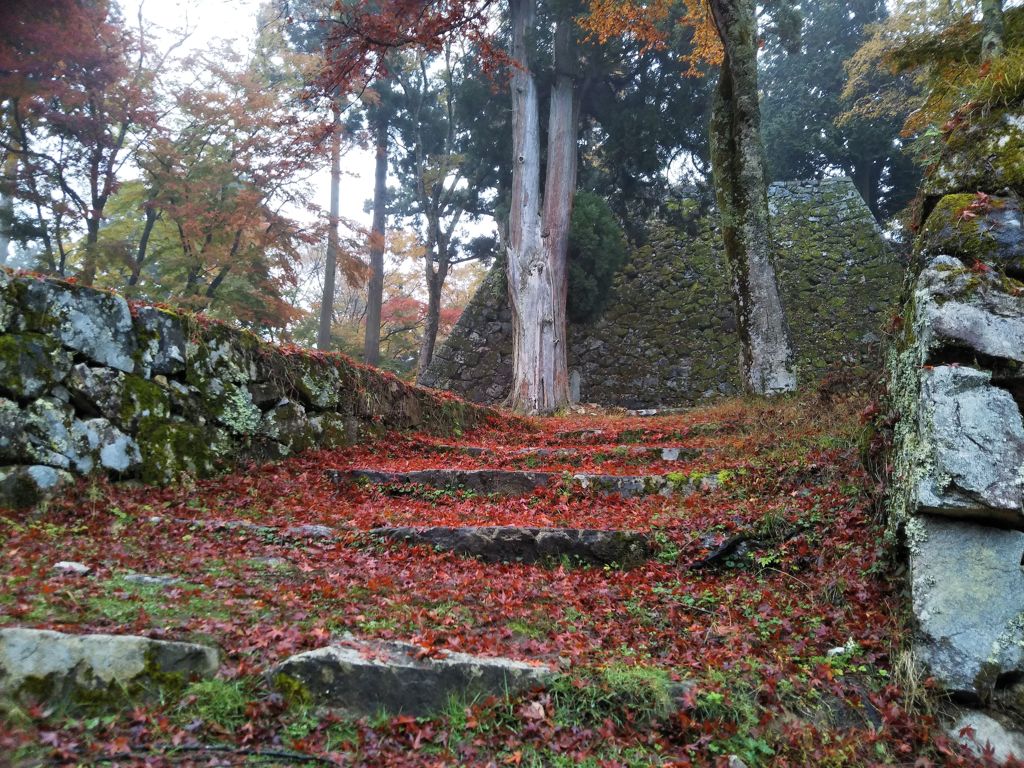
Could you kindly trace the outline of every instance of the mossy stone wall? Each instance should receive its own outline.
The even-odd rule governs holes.
[[[637,408],[686,405],[717,395],[736,393],[740,388],[738,338],[726,264],[713,215],[691,223],[686,232],[655,224],[648,244],[635,252],[616,277],[606,311],[593,322],[569,326],[569,367],[582,401]],[[885,242],[869,210],[848,178],[772,184],[769,195],[779,278],[798,359],[798,374],[802,382],[815,382],[832,366],[863,361],[879,340],[878,327],[895,304],[904,269]],[[455,392],[477,402],[498,402],[507,394],[511,376],[511,318],[506,299],[504,272],[500,265],[492,270],[429,368],[424,383]]]
[[[251,333],[149,306],[132,307],[116,294],[54,280],[14,275],[0,268],[0,506],[31,506],[76,475],[98,473],[162,484],[173,482],[182,475],[207,476],[245,460],[281,458],[301,449],[337,447],[386,429],[412,429],[454,434],[475,425],[494,412],[447,395],[409,385],[388,374],[356,364],[342,355],[328,355],[267,344]]]

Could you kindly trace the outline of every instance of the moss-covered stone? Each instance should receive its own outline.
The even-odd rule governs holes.
[[[35,333],[14,334],[0,334],[0,393],[20,400],[37,398],[65,379],[71,368],[72,360],[70,353],[64,350],[58,342],[46,335]]]
[[[922,197],[935,199],[950,194],[983,192],[994,194],[1008,189],[1024,194],[1024,114],[1017,109],[994,109],[983,115],[976,115],[974,119],[949,135],[940,161],[924,180],[921,191]]]
[[[144,482],[165,485],[170,483],[183,473],[198,477],[209,476],[215,471],[215,464],[211,455],[209,430],[197,425],[176,421],[168,421],[150,418],[141,421],[136,439],[142,455],[141,478]]]

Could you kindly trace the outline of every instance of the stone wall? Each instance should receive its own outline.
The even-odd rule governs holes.
[[[960,702],[989,712],[967,711],[952,730],[969,725],[1007,743],[1014,740],[1000,729],[1024,727],[1024,422],[1020,413],[1024,395],[1024,288],[1020,267],[1024,253],[1024,222],[1017,196],[1024,191],[1024,163],[1006,159],[1023,156],[1024,122],[1020,116],[993,114],[982,135],[951,150],[923,187],[923,218],[913,260],[919,267],[910,286],[899,341],[889,353],[890,395],[896,416],[894,467],[890,498],[890,525],[907,547],[914,622],[913,652],[940,690]],[[984,163],[972,161],[966,153],[990,152]]]
[[[683,231],[656,224],[648,244],[637,251],[616,277],[607,310],[593,322],[569,327],[569,366],[580,400],[636,408],[691,404],[713,395],[735,393],[739,388],[739,347],[724,255],[711,217],[691,222]],[[877,329],[896,299],[904,270],[885,243],[870,212],[848,178],[772,184],[770,202],[777,245],[779,278],[794,338],[801,380],[816,381],[834,363],[859,361],[878,340]],[[511,378],[511,317],[507,304],[504,272],[500,265],[492,270],[428,370],[424,383],[456,392],[476,402],[498,402],[507,394]]]
[[[361,433],[392,428],[450,432],[470,427],[492,412],[448,396],[406,384],[389,375],[353,363],[345,357],[270,346],[249,333],[150,306],[131,306],[119,295],[62,282],[9,274],[0,268],[0,505],[28,506],[75,475],[102,473],[114,478],[137,478],[150,483],[170,483],[183,473],[204,477],[246,458],[278,458],[306,448],[339,446],[359,439]]]

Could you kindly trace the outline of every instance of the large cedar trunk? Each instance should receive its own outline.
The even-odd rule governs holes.
[[[571,63],[563,58],[572,52],[572,32],[568,19],[561,20],[557,31],[556,78],[552,92],[548,139],[548,165],[543,223],[540,204],[540,136],[538,98],[526,37],[535,24],[535,0],[510,0],[513,68],[512,84],[514,157],[511,204],[507,242],[509,294],[513,325],[513,382],[507,403],[515,411],[534,414],[552,412],[569,404],[565,314],[568,226],[575,184],[577,112]]]
[[[711,124],[711,156],[716,195],[721,217],[725,251],[730,270],[741,345],[741,365],[745,388],[752,394],[771,394],[794,390],[796,386],[789,331],[777,283],[770,232],[763,146],[761,140],[757,80],[757,41],[754,0],[711,0],[712,12],[725,52],[714,100]]]
[[[382,117],[377,120],[375,128],[376,158],[373,209],[373,217],[370,248],[370,274],[368,285],[364,355],[365,362],[375,366],[379,361],[380,333],[384,271],[386,196],[386,186],[388,155],[388,120]]]
[[[340,111],[336,106],[333,111],[334,115],[331,140],[331,174],[329,226],[325,262],[324,284],[320,312],[316,347],[320,350],[329,350],[331,346],[331,329],[333,318],[338,250],[338,237],[340,194],[340,156],[341,134]]]

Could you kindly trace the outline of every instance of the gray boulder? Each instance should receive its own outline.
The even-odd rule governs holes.
[[[84,421],[75,421],[74,430],[83,435],[86,442],[90,459],[104,469],[120,474],[129,474],[141,467],[142,459],[139,447],[135,440],[117,428],[106,419],[97,418]]]
[[[94,367],[81,364],[74,366],[65,384],[79,410],[85,413],[98,413],[123,428],[134,432],[142,419],[150,418],[165,419],[170,415],[170,398],[166,390],[151,381],[108,368]]]
[[[922,442],[931,447],[933,460],[925,469],[917,487],[919,509],[923,511],[1019,525],[1023,524],[1020,474],[1024,464],[1024,424],[1017,406],[1009,393],[991,385],[991,373],[959,366],[938,366],[921,372],[921,400],[919,412],[919,428]]]
[[[557,562],[564,557],[590,565],[611,565],[630,566],[652,557],[653,547],[648,536],[638,532],[607,530],[555,529],[511,526],[438,527],[397,527],[372,529],[371,534],[378,537],[414,544],[420,544],[479,558],[487,562]]]
[[[1004,764],[1012,757],[1024,760],[1024,733],[1006,728],[1001,722],[982,712],[968,710],[964,712],[948,730],[949,736],[979,758],[985,756],[988,749],[988,754],[996,764]]]
[[[913,610],[917,623],[914,643],[916,655],[947,692],[970,700],[989,702],[999,675],[1024,673],[1024,571],[1021,567],[1021,554],[1024,550],[1024,533],[925,515],[910,519],[906,526],[910,563]]]
[[[286,399],[281,401],[262,416],[258,432],[261,436],[279,443],[292,451],[306,448],[313,442],[314,430],[306,415],[306,409],[300,404]]]
[[[130,373],[134,370],[135,340],[129,308],[123,297],[82,286],[55,283],[29,278],[18,278],[21,289],[22,321],[27,330],[39,331],[51,334],[64,345],[81,353],[97,363]]]
[[[391,714],[423,716],[443,710],[453,695],[468,701],[493,695],[501,697],[544,685],[553,673],[549,668],[503,658],[482,657],[440,650],[438,657],[424,656],[418,646],[398,642],[352,641],[296,655],[274,668],[270,674],[272,682],[287,693],[299,690],[312,703],[359,716],[371,716],[383,710]]]
[[[137,308],[134,324],[143,376],[176,374],[185,370],[186,358],[186,337],[181,317],[173,313],[155,307],[146,306]]]
[[[178,676],[183,682],[194,677],[211,677],[219,668],[219,654],[215,648],[188,643],[160,641],[136,636],[102,635],[71,635],[52,631],[21,628],[0,629],[0,695],[16,699],[28,698],[60,701],[84,693],[106,692],[110,693],[129,692],[136,687],[145,688],[157,675],[165,680],[168,675]]]
[[[0,507],[17,508],[25,508],[35,506],[63,486],[73,482],[73,477],[70,473],[47,466],[34,465],[36,466],[10,466],[0,467]]]
[[[72,356],[50,337],[33,333],[0,335],[0,393],[17,399],[26,400],[38,398],[66,377],[72,365]]]
[[[1008,292],[1005,278],[995,272],[980,272],[969,269],[958,260],[948,256],[939,256],[931,261],[918,278],[915,296],[917,341],[926,351],[948,345],[969,349],[982,354],[1024,363],[1024,297]]]

